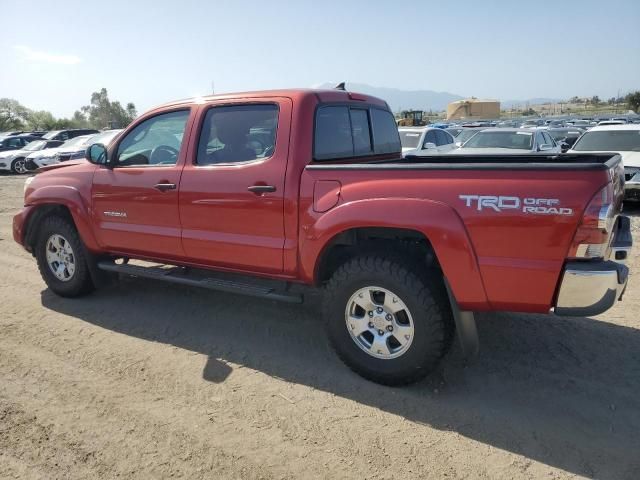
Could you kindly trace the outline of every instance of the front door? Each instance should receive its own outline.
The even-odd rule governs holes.
[[[183,142],[190,110],[177,110],[153,116],[142,121],[121,139],[111,153],[110,165],[98,168],[94,176],[92,194],[93,213],[99,244],[110,251],[139,253],[147,256],[172,257],[178,258],[183,256],[180,234],[180,224],[178,200],[180,177],[186,146]]]
[[[235,269],[276,273],[283,271],[284,229],[284,181],[287,162],[291,111],[291,102],[287,99],[278,98],[257,103],[230,103],[203,108],[200,114],[202,127],[195,143],[197,147],[185,164],[180,185],[180,211],[183,245],[186,255],[194,262]]]

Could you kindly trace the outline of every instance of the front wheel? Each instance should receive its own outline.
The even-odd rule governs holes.
[[[35,253],[40,273],[48,287],[56,294],[66,297],[75,297],[91,292],[94,288],[87,262],[84,246],[73,224],[63,218],[56,216],[50,216],[45,218],[39,230]]]
[[[392,260],[377,256],[366,256],[350,260],[338,269],[327,284],[324,311],[330,341],[340,358],[355,372],[372,381],[387,385],[400,385],[414,382],[431,373],[450,345],[453,320],[441,277],[434,272],[417,273],[400,261]]]
[[[12,161],[12,162],[10,167],[12,172],[15,173],[19,174],[23,174],[27,173],[26,162],[25,158],[17,158]]]

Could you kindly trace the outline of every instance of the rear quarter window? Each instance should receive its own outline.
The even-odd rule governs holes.
[[[378,108],[367,108],[344,105],[320,106],[316,113],[314,139],[314,160],[325,160],[400,152],[401,150],[400,138],[393,115],[389,112]]]

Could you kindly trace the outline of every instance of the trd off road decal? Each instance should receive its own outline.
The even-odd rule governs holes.
[[[524,198],[513,196],[468,195],[459,195],[459,198],[464,201],[466,207],[473,208],[482,211],[487,209],[499,212],[515,210],[530,214],[555,215],[573,215],[573,209],[561,206],[559,199],[537,198]]]

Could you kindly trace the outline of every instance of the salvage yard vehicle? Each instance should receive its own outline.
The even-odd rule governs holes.
[[[65,142],[58,140],[42,140],[38,139],[33,141],[32,141],[20,149],[7,151],[0,153],[0,170],[8,170],[14,173],[22,174],[27,172],[26,163],[26,157],[34,153],[45,149],[58,147]]]
[[[399,127],[398,130],[400,137],[403,155],[407,155],[416,154],[422,151],[426,151],[431,154],[441,153],[445,153],[455,148],[455,138],[447,131],[439,128],[427,127]]]
[[[599,125],[584,133],[568,152],[581,154],[589,153],[616,152],[620,154],[624,166],[625,182],[625,198],[632,200],[640,200],[640,124],[621,124],[617,125]]]
[[[472,356],[478,348],[474,311],[554,312],[558,315],[596,315],[609,309],[623,294],[629,273],[625,262],[631,248],[630,221],[621,212],[624,178],[619,154],[531,155],[486,155],[414,157],[403,158],[395,120],[385,101],[370,96],[338,90],[278,90],[220,95],[173,102],[154,109],[135,120],[109,147],[97,143],[88,148],[86,159],[51,165],[25,182],[24,208],[13,218],[13,238],[35,256],[42,276],[50,290],[66,298],[84,295],[125,275],[297,303],[314,289],[324,289],[322,308],[329,339],[342,360],[360,375],[382,384],[396,385],[414,382],[431,372],[447,352],[457,331],[464,352]]]
[[[549,154],[556,153],[560,153],[561,148],[547,132],[546,129],[530,128],[521,128],[517,129],[507,128],[492,128],[480,131],[474,135],[457,149],[449,153],[452,154],[461,154],[465,155],[470,154],[529,154],[539,152],[543,152]]]

